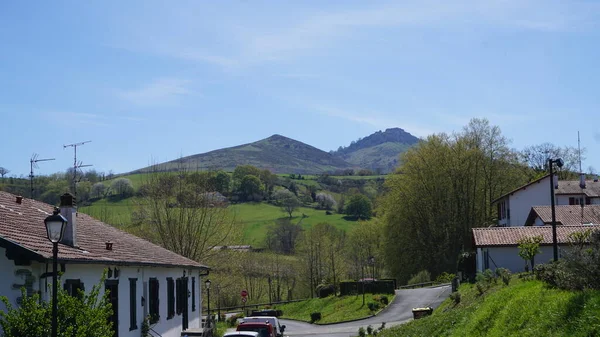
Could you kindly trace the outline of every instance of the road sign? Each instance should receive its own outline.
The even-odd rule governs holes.
[[[241,296],[244,298],[248,296],[248,292],[246,290],[242,290],[241,292]]]
[[[245,303],[246,303],[247,299],[246,297],[242,297],[242,302]]]

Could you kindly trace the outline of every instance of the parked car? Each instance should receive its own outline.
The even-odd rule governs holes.
[[[283,337],[283,334],[286,327],[285,325],[281,325],[277,317],[269,316],[251,316],[247,317],[243,317],[242,322],[259,322],[270,323],[274,328],[276,333],[276,337]]]
[[[223,335],[223,337],[260,337],[260,335],[258,332],[252,331],[237,331],[233,332],[228,332]]]
[[[271,323],[259,322],[241,322],[237,327],[237,331],[251,331],[258,332],[260,337],[277,337],[275,329]]]

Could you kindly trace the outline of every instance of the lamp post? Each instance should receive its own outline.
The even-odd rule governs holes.
[[[554,177],[553,166],[555,162],[560,169],[564,164],[563,160],[561,158],[555,159],[548,159],[550,178],[551,205],[552,225],[553,250],[554,261],[558,261],[558,248],[556,226],[555,204]]]
[[[207,293],[207,318],[209,326],[209,327],[211,326],[210,307],[210,288],[211,282],[208,278],[205,282],[205,285]]]
[[[57,337],[57,282],[58,284],[57,274],[58,243],[62,239],[67,222],[67,221],[63,216],[59,214],[59,210],[55,209],[52,215],[47,217],[44,221],[47,232],[48,239],[53,243],[53,279],[52,302],[52,337]]]

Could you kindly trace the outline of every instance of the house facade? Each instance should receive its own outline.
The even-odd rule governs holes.
[[[586,180],[584,175],[581,176],[579,181],[559,181],[556,176],[552,182],[549,174],[518,188],[504,195],[493,201],[497,205],[498,221],[498,226],[505,227],[520,226],[524,226],[528,219],[532,207],[537,206],[551,206],[551,190],[555,195],[555,205],[562,205],[600,205],[600,183],[598,179],[590,180]]]
[[[541,236],[543,239],[540,245],[540,254],[536,255],[534,263],[547,263],[553,259],[553,251],[552,226],[520,226],[518,227],[503,227],[473,228],[472,230],[477,256],[476,261],[477,271],[481,272],[487,269],[507,268],[513,273],[525,271],[525,262],[519,255],[518,243],[521,238],[530,237]],[[557,226],[557,238],[559,257],[570,246],[569,237],[572,233],[581,232],[588,230],[600,230],[600,224],[589,224],[591,225]]]
[[[150,316],[153,334],[165,337],[181,337],[182,331],[201,328],[202,278],[208,274],[208,267],[108,225],[77,211],[71,196],[65,195],[61,200],[60,214],[67,218],[68,222],[63,239],[59,244],[58,262],[61,275],[58,286],[75,295],[78,288],[88,292],[95,285],[100,283],[103,272],[108,272],[101,290],[110,290],[109,298],[113,308],[112,322],[116,337],[137,337],[141,335],[141,326],[145,317]],[[44,220],[54,210],[51,205],[20,197],[0,191],[0,275],[0,294],[7,296],[13,306],[20,304],[21,288],[25,288],[28,294],[39,293],[43,300],[49,301],[51,297],[52,281],[52,244],[47,238]],[[5,310],[4,304],[0,303],[0,310]]]

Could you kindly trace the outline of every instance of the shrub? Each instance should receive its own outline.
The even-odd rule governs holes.
[[[450,297],[453,302],[457,305],[461,302],[461,293],[457,291],[450,294]]]
[[[444,272],[443,273],[439,275],[436,279],[436,282],[443,283],[450,283],[455,278],[455,274]]]
[[[310,314],[311,319],[311,323],[313,323],[317,321],[321,320],[322,316],[320,312],[314,312]]]
[[[228,327],[235,327],[239,318],[243,318],[245,316],[242,314],[238,314],[236,315],[230,316],[230,317],[226,319],[226,320]]]
[[[407,283],[407,285],[419,284],[421,283],[430,282],[431,280],[431,275],[427,270],[423,270],[412,276],[411,277]]]
[[[487,289],[486,288],[484,284],[480,282],[477,282],[476,285],[477,290],[479,294],[479,295],[483,295]]]
[[[358,331],[358,333],[359,337],[365,337],[366,335],[365,329],[362,327],[360,327]]]
[[[370,325],[368,325],[366,330],[367,330],[368,335],[371,335],[373,332],[373,327]]]
[[[321,284],[317,286],[316,291],[319,298],[325,298],[331,295],[335,294],[335,287],[331,284]]]
[[[387,296],[383,295],[382,297],[381,295],[380,302],[383,304],[387,306],[389,304],[389,300]]]
[[[496,270],[496,275],[501,278],[501,279],[505,285],[509,285],[512,275],[510,271],[508,269],[504,268],[499,268],[497,269]]]
[[[368,302],[367,305],[370,311],[374,312],[378,310],[380,307],[380,303],[378,302]]]

